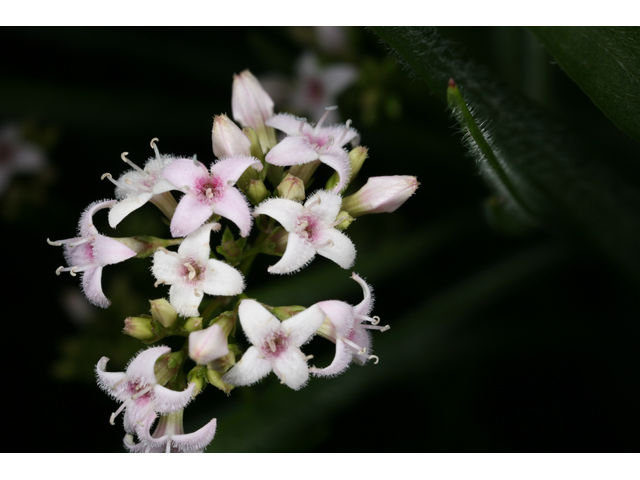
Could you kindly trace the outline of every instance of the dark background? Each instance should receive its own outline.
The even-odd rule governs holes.
[[[347,231],[359,250],[355,270],[374,286],[377,302],[374,312],[393,328],[373,338],[379,365],[353,366],[336,379],[314,379],[300,392],[289,391],[272,375],[254,387],[237,388],[229,398],[210,387],[184,412],[187,432],[217,416],[219,429],[209,451],[637,451],[640,397],[636,379],[640,363],[637,289],[581,239],[542,229],[514,237],[494,230],[485,219],[485,203],[491,194],[465,150],[453,120],[419,80],[412,80],[390,59],[374,33],[358,28],[348,30],[349,45],[338,54],[319,50],[312,28],[101,29],[2,28],[0,40],[6,47],[0,70],[0,120],[17,123],[48,152],[49,166],[35,175],[18,175],[0,198],[5,285],[3,296],[5,406],[12,451],[121,451],[122,427],[107,424],[118,405],[97,388],[92,369],[102,355],[112,358],[108,368],[120,371],[142,344],[121,334],[124,317],[148,312],[147,300],[166,294],[153,289],[148,259],[105,267],[102,286],[114,305],[108,309],[84,308],[78,298],[78,279],[53,273],[63,262],[61,249],[44,242],[73,237],[81,211],[92,201],[113,196],[112,185],[99,179],[104,172],[122,173],[121,152],[140,165],[152,154],[148,141],[158,136],[160,152],[198,156],[205,164],[213,161],[210,134],[213,114],[231,113],[231,76],[247,68],[258,76],[275,72],[292,77],[296,60],[306,49],[316,50],[324,63],[347,61],[359,67],[361,78],[338,98],[342,119],[351,118],[370,154],[357,182],[361,186],[369,175],[416,175],[422,186],[397,213],[361,217]],[[514,28],[461,28],[442,30],[471,57],[486,65],[507,85],[591,137],[604,152],[636,161],[639,146],[617,130],[563,73],[526,30]],[[359,303],[360,289],[339,266],[320,258],[296,276],[274,277],[265,272],[272,259],[258,259],[245,293],[271,305],[310,304],[330,298]],[[117,237],[142,233],[169,236],[150,204],[118,228]],[[316,339],[310,346],[320,365],[328,363],[331,347]],[[98,230],[115,236],[103,216],[96,215]],[[529,75],[533,64],[540,75]]]

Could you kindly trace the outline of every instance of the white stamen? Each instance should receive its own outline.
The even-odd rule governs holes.
[[[197,273],[195,269],[189,262],[182,264],[189,270],[188,279],[189,281],[193,280],[194,277],[195,279],[196,273]]]
[[[61,265],[60,267],[56,269],[55,273],[59,276],[60,274],[64,269],[63,265],[62,267]]]
[[[75,242],[69,243],[69,247],[75,247],[85,243],[87,243],[95,239],[93,238],[95,237],[85,237]]]
[[[132,400],[134,400],[145,394],[150,391],[153,387],[155,385],[148,385],[148,386],[139,392],[135,394],[132,398]]]
[[[374,364],[378,364],[379,360],[379,357],[375,355],[369,355],[368,358],[370,360],[375,359]]]
[[[373,325],[378,325],[380,322],[380,317],[378,316],[370,317],[355,313],[355,317],[362,322],[362,321],[369,322]]]
[[[357,351],[357,354],[364,354],[368,351],[366,347],[361,347],[353,342],[349,340],[346,338],[342,338],[343,342],[347,344],[349,346]]]
[[[277,349],[276,345],[273,338],[272,338],[268,340],[269,346],[272,352],[275,353]]]
[[[138,182],[134,182],[129,178],[128,178],[123,181],[128,185],[149,192],[153,191],[152,190],[151,188],[143,184]]]
[[[176,252],[171,251],[167,249],[164,247],[159,247],[158,246],[157,251],[162,251],[162,252],[176,257],[179,258],[179,254]]]
[[[154,143],[160,140],[157,138],[153,138],[150,143],[150,145],[153,149],[155,153],[157,159],[161,158],[157,147]]]
[[[194,295],[197,297],[201,297],[202,295],[203,294],[199,292],[197,288],[194,288]]]
[[[314,358],[314,356],[313,355],[309,355],[305,357],[302,359],[305,361],[307,361]]]
[[[78,267],[74,266],[69,270],[70,275],[75,277],[78,274],[74,273],[76,272]]]
[[[306,122],[306,119],[301,119],[300,121],[299,130],[299,134],[302,135],[303,133],[303,129]]]
[[[317,205],[320,205],[321,203],[321,199],[320,197],[316,195],[310,203],[304,207],[306,209],[310,209]]]
[[[349,129],[352,122],[349,118],[345,124],[345,129],[338,142],[339,145],[343,145],[343,142],[349,130]]]
[[[166,284],[166,281],[164,280],[158,280],[154,283],[154,287],[158,287],[158,285],[162,284]]]
[[[103,180],[106,178],[112,183],[116,186],[119,187],[121,186],[120,183],[113,179],[112,175],[111,174],[107,172],[108,173],[104,173],[101,177],[101,180]]]
[[[47,237],[47,242],[49,245],[56,246],[61,246],[62,244],[61,242],[57,241],[50,241],[49,237],[48,239]]]
[[[123,152],[121,155],[121,159],[126,163],[133,167],[136,170],[146,175],[146,172],[141,168],[127,158],[125,157],[130,153],[128,152]]]
[[[131,401],[131,399],[127,399],[126,401],[122,403],[118,409],[111,415],[109,422],[111,425],[115,425],[115,424],[114,420],[117,416]]]
[[[331,111],[335,110],[339,107],[335,106],[325,107],[325,112],[315,127],[315,130],[318,130],[321,126]]]
[[[206,196],[208,199],[212,199],[213,197],[213,193],[211,188],[207,188],[205,192],[206,192]]]

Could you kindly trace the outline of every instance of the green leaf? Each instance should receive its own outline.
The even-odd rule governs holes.
[[[486,69],[461,57],[459,46],[442,38],[435,28],[375,27],[374,31],[394,50],[400,62],[426,82],[436,96],[446,103],[448,80],[454,78],[476,122],[484,126],[483,135],[492,137],[491,147],[496,153],[506,179],[537,221],[553,229],[571,233],[574,237],[586,239],[611,259],[640,286],[640,189],[617,172],[611,159],[596,158],[588,139],[580,137],[539,109],[494,80]],[[509,190],[502,179],[498,178],[502,185],[499,191]]]
[[[640,29],[636,27],[534,27],[532,31],[555,58],[566,73],[620,129],[636,140],[640,141],[640,72]]]

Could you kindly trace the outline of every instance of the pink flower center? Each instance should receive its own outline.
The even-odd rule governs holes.
[[[182,263],[179,268],[179,274],[187,284],[196,285],[202,282],[204,273],[204,266],[199,263],[199,262],[192,258],[183,259]]]
[[[288,340],[286,336],[281,332],[277,332],[273,334],[262,344],[261,349],[264,356],[269,359],[277,358],[279,356],[288,348]]]
[[[224,188],[224,183],[218,176],[205,176],[197,179],[196,182],[195,194],[199,201],[205,204],[209,205],[213,203],[218,199],[222,197]]]
[[[316,243],[319,239],[319,233],[320,229],[318,228],[319,224],[318,218],[311,214],[302,214],[298,219],[294,230],[296,234],[307,240],[312,243]]]

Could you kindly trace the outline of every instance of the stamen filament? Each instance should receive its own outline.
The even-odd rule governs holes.
[[[379,360],[379,357],[375,355],[369,355],[368,358],[370,360],[375,359],[374,364],[378,364]]]
[[[352,120],[348,119],[345,124],[345,128],[338,142],[339,145],[343,145],[343,142],[349,130]]]
[[[121,183],[114,180],[111,174],[107,172],[108,173],[104,173],[101,177],[101,180],[103,180],[106,178],[117,187],[121,187]]]
[[[130,160],[125,156],[129,154],[129,152],[123,152],[121,155],[121,159],[126,163],[128,164],[136,170],[143,174],[147,175],[145,171]]]
[[[321,118],[316,125],[315,128],[316,131],[320,128],[327,117],[331,111],[335,110],[339,107],[335,106],[331,106],[329,107],[325,107],[325,112]]]
[[[131,399],[127,399],[126,401],[122,403],[118,409],[111,415],[109,422],[111,425],[115,425],[114,421],[117,416],[131,401]]]
[[[349,340],[346,338],[342,338],[343,342],[345,343],[352,348],[357,351],[358,354],[364,354],[368,351],[366,347],[361,347],[353,342]]]
[[[150,145],[153,149],[155,153],[157,159],[160,159],[160,155],[157,147],[154,143],[160,140],[157,138],[153,138],[150,143]]]

